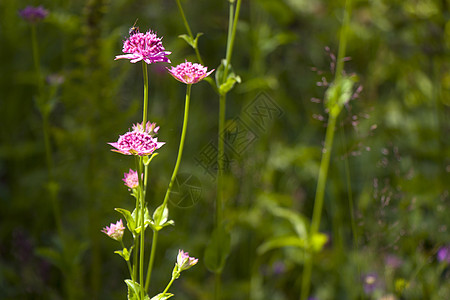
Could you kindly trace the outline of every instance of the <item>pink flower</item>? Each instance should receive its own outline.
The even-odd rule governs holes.
[[[211,74],[214,70],[214,69],[207,73],[207,67],[205,67],[200,64],[196,63],[192,64],[191,62],[185,61],[185,63],[182,63],[175,67],[171,67],[171,69],[166,68],[172,76],[179,81],[188,84],[194,84],[200,81]]]
[[[107,143],[116,148],[111,150],[125,155],[134,155],[145,156],[150,155],[165,144],[164,142],[158,142],[156,138],[153,137],[156,133],[160,127],[156,127],[155,128],[156,124],[148,122],[144,131],[142,124],[137,124],[133,125],[133,131],[130,131],[120,136],[117,142],[113,143]]]
[[[31,6],[28,6],[24,9],[19,11],[19,15],[25,20],[31,23],[36,23],[46,18],[49,12],[42,6],[35,7]]]
[[[156,135],[160,127],[155,125],[157,124],[155,123],[151,123],[149,120],[146,125],[145,129],[144,129],[142,124],[140,123],[134,124],[132,128],[133,128],[134,131],[140,131],[145,132],[151,136],[154,137],[152,136]]]
[[[122,240],[123,235],[125,228],[123,225],[121,218],[120,220],[115,223],[117,224],[111,223],[109,228],[107,225],[102,231],[103,232],[113,239],[120,241]]]
[[[154,32],[148,30],[145,34],[138,31],[131,35],[130,35],[128,39],[124,41],[122,52],[128,54],[115,56],[115,60],[122,59],[130,59],[130,63],[135,63],[142,60],[148,64],[159,62],[171,62],[167,57],[171,52],[166,51],[162,44],[161,38],[158,38]]]
[[[139,185],[138,175],[137,171],[131,170],[130,168],[129,173],[124,173],[124,178],[122,179],[125,183],[125,185],[131,189],[134,189],[138,187]]]
[[[189,257],[189,253],[182,250],[179,250],[179,252],[177,258],[177,264],[179,272],[186,270],[197,264],[198,261],[199,260],[193,257]]]

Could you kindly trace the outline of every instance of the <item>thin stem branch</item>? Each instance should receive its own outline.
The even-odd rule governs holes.
[[[144,90],[143,109],[143,121],[142,125],[145,131],[147,121],[148,113],[148,88],[149,90],[148,77],[147,65],[144,61],[142,65],[143,67],[143,72]]]
[[[144,262],[145,240],[145,205],[145,201],[143,184],[142,180],[143,168],[143,159],[144,158],[140,157],[139,162],[139,173],[138,173],[140,189],[140,217],[141,215],[140,226],[141,230],[140,231],[141,238],[140,243],[140,260],[139,265],[140,263],[139,269],[140,277],[141,299],[144,299]]]
[[[189,111],[190,96],[191,90],[191,84],[187,84],[186,96],[184,118],[182,132],[181,137],[178,154],[176,162],[172,176],[167,190],[165,196],[163,203],[164,207],[167,205],[168,200],[171,190],[176,178],[180,164],[182,156],[184,145],[187,128],[188,119]]]
[[[130,260],[126,260],[127,265],[129,270],[130,275],[134,283],[135,280],[133,274],[131,265],[129,261]],[[126,248],[122,240],[120,240],[120,242],[123,250],[124,249]]]
[[[176,276],[172,276],[171,280],[170,281],[166,287],[162,294],[163,297],[167,292],[176,278],[177,278]]]
[[[313,213],[310,231],[310,240],[318,232],[320,225],[321,217],[323,206],[326,183],[335,130],[336,122],[338,116],[330,113],[329,116],[322,158],[319,172],[319,176],[316,191]],[[336,82],[340,80],[342,75],[347,41],[347,31],[350,19],[351,9],[351,0],[346,0],[343,23],[341,28],[339,45],[339,49],[335,77]],[[306,259],[302,281],[301,300],[306,300],[309,294],[314,253],[308,252],[309,258]]]
[[[155,254],[157,245],[158,235],[158,231],[154,230],[153,232],[152,245],[151,251],[148,268],[147,271],[147,275],[145,285],[145,291],[148,292],[149,287],[151,279],[151,275],[154,262]]]
[[[180,0],[177,0],[177,4],[181,15],[184,23],[184,25],[191,39],[194,40],[194,37],[189,25],[185,16],[183,8],[182,8]],[[194,49],[198,60],[200,64],[204,65],[204,64],[198,49],[198,47],[197,45]]]

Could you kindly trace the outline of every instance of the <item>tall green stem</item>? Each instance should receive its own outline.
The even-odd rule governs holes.
[[[315,199],[312,219],[310,231],[310,239],[318,232],[320,224],[322,210],[323,206],[326,183],[334,136],[336,117],[331,114],[329,117],[322,157],[320,167]],[[313,260],[313,253],[308,253],[309,256],[305,263],[302,281],[301,300],[306,300],[309,294],[310,282]]]
[[[145,285],[145,290],[147,293],[149,288],[151,277],[152,269],[153,267],[156,250],[158,237],[158,232],[159,231],[155,230],[153,232],[152,244],[151,253],[147,270],[147,275]]]
[[[223,225],[224,214],[224,157],[225,153],[224,148],[224,136],[226,112],[226,94],[220,94],[219,99],[219,114],[218,137],[218,168],[217,193],[215,223],[216,229]],[[227,43],[224,71],[221,82],[219,84],[226,82],[230,68],[231,59],[239,16],[241,0],[237,0],[237,5],[235,10],[235,0],[228,2],[230,3],[229,10],[229,21]],[[221,283],[221,271],[215,272],[215,280],[214,297],[216,300],[220,299]],[[220,86],[217,87],[219,90]]]
[[[172,176],[162,205],[164,210],[167,205],[168,199],[177,175],[181,161],[185,140],[187,129],[188,119],[189,113],[190,97],[192,84],[188,84],[186,90],[185,108],[183,124],[180,142],[178,154],[176,162]],[[145,285],[145,290],[147,291],[149,287],[156,249],[158,237],[158,231],[154,230],[152,246]],[[156,224],[161,220],[155,220]]]
[[[141,237],[140,242],[140,258],[139,267],[140,281],[141,295],[141,299],[144,299],[144,258],[145,242],[144,244],[145,238],[145,229],[144,225],[145,213],[145,204],[144,189],[142,179],[143,170],[142,169],[143,163],[143,159],[144,158],[140,157],[139,162],[139,173],[138,173],[140,184],[140,210],[141,210],[140,214],[141,218],[140,223],[140,229],[141,227],[140,234]]]
[[[177,5],[178,7],[184,23],[184,25],[188,33],[189,37],[193,40],[194,40],[194,37],[191,30],[184,13],[184,11],[181,5],[180,0],[177,0]],[[194,49],[196,53],[197,58],[200,63],[200,64],[204,65],[203,61],[200,54],[197,45]]]
[[[147,121],[148,113],[148,90],[149,86],[148,81],[148,76],[147,65],[144,61],[143,64],[143,72],[144,90],[143,109],[143,121],[142,125],[145,131]]]
[[[182,132],[181,137],[178,154],[176,162],[172,176],[167,190],[165,196],[163,203],[163,206],[166,207],[170,193],[176,178],[180,164],[182,156],[184,145],[187,128],[188,119],[189,111],[190,96],[191,90],[191,84],[187,84],[186,97],[185,105],[184,118]]]
[[[333,142],[336,123],[338,115],[330,113],[327,127],[324,147],[320,167],[313,212],[310,231],[310,238],[312,238],[319,230],[324,199],[326,183]],[[351,8],[351,0],[346,0],[343,22],[340,34],[339,49],[335,77],[335,82],[338,82],[340,78],[341,80],[344,63],[343,59],[345,56],[347,40],[347,32],[350,20]],[[301,300],[306,300],[309,294],[310,285],[314,254],[310,251],[308,259],[306,259],[302,281]]]

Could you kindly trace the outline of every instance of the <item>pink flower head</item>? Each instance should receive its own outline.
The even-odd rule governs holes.
[[[179,250],[179,252],[177,258],[177,263],[178,269],[180,272],[184,270],[186,270],[197,264],[198,261],[199,260],[193,257],[189,257],[189,253],[182,250]]]
[[[138,131],[145,132],[151,136],[153,137],[153,136],[157,134],[160,127],[155,125],[157,124],[156,123],[152,123],[149,121],[148,121],[144,129],[142,124],[140,123],[134,124],[133,127],[133,131]]]
[[[31,6],[27,6],[22,10],[19,11],[19,15],[25,20],[31,23],[36,23],[46,18],[49,12],[42,6],[35,7]]]
[[[161,38],[157,37],[157,35],[151,31],[147,31],[145,34],[138,31],[130,36],[124,42],[122,52],[128,54],[115,56],[115,60],[122,59],[130,59],[130,63],[135,63],[142,60],[148,64],[159,62],[166,62],[170,63],[170,61],[166,56],[172,53],[165,50],[162,44]]]
[[[143,130],[143,126],[140,124],[135,124],[133,127],[133,131],[130,131],[120,136],[117,142],[113,143],[107,143],[116,148],[111,150],[125,155],[134,155],[145,156],[150,155],[165,144],[164,142],[158,142],[156,138],[153,137],[160,127],[155,128],[156,124],[152,123],[149,125],[150,121],[146,126],[145,130]]]
[[[131,189],[134,189],[138,187],[139,185],[139,181],[138,176],[138,172],[131,169],[130,168],[129,173],[124,173],[124,178],[122,179],[125,183],[125,185]]]
[[[182,63],[175,67],[171,67],[171,69],[166,68],[172,76],[179,81],[186,84],[194,84],[200,81],[211,74],[214,70],[214,69],[209,72],[207,71],[207,67],[205,67],[200,64],[196,63],[192,64],[191,62],[185,61],[185,63]]]
[[[115,223],[117,224],[111,223],[109,228],[107,225],[102,231],[103,232],[113,239],[120,241],[122,240],[123,235],[125,228],[123,225],[121,218],[120,220]]]

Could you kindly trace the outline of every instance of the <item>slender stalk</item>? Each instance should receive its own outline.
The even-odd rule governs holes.
[[[164,207],[167,205],[168,199],[172,188],[175,181],[176,177],[180,164],[182,156],[184,145],[187,128],[188,119],[189,111],[190,96],[191,90],[191,84],[187,84],[186,97],[185,105],[184,118],[181,137],[178,154],[176,162],[172,176],[167,190],[165,196],[163,203]]]
[[[141,227],[140,234],[140,250],[139,273],[140,281],[141,295],[141,299],[144,299],[144,270],[145,240],[145,230],[144,223],[145,215],[144,217],[145,211],[145,204],[144,191],[142,179],[143,170],[143,159],[141,156],[139,159],[139,173],[138,173],[140,189],[140,229]]]
[[[180,142],[178,154],[176,162],[172,176],[162,204],[164,208],[168,205],[167,204],[171,190],[175,181],[181,161],[185,140],[187,129],[188,119],[189,113],[190,97],[192,84],[188,84],[186,90],[185,108],[183,124]],[[147,276],[145,284],[145,290],[147,291],[149,287],[156,249],[158,236],[158,231],[155,230],[153,236],[152,246],[148,268],[147,272]],[[161,220],[154,220],[158,223]]]
[[[172,276],[171,280],[170,281],[166,287],[162,294],[163,297],[167,292],[176,278],[177,278],[176,276]],[[163,298],[162,296],[161,298]]]
[[[60,209],[58,198],[58,188],[57,184],[54,180],[54,167],[51,144],[50,137],[50,128],[49,119],[50,109],[47,103],[45,103],[44,92],[44,85],[40,62],[39,49],[36,28],[36,24],[31,24],[32,51],[37,83],[38,86],[37,105],[42,117],[42,126],[45,149],[47,170],[49,179],[48,186],[48,190],[50,195],[50,199],[52,203],[52,208],[56,227],[59,237],[63,238],[64,234],[63,233]]]
[[[153,233],[152,244],[151,253],[149,261],[149,263],[147,271],[147,275],[145,285],[145,291],[148,292],[149,287],[151,279],[151,275],[154,262],[155,254],[157,245],[158,235],[158,231],[154,230]]]
[[[143,121],[142,125],[145,130],[146,127],[144,126],[146,126],[148,114],[148,90],[149,86],[148,81],[148,76],[147,65],[144,61],[142,65],[143,67],[143,72],[144,90],[143,109]]]
[[[182,8],[180,0],[177,0],[177,4],[181,15],[184,23],[184,25],[188,33],[188,34],[193,41],[194,37],[191,30],[186,18],[184,12],[183,8]],[[194,49],[196,53],[197,58],[200,64],[204,65],[203,61],[200,54],[197,45]]]
[[[343,60],[345,56],[346,51],[347,39],[347,34],[350,21],[352,0],[346,0],[344,14],[343,23],[341,28],[339,46],[337,61],[336,69],[335,78],[336,81],[340,79],[341,78],[344,65],[344,61]]]
[[[329,117],[325,140],[325,144],[321,161],[318,180],[317,186],[310,232],[310,238],[317,234],[320,224],[322,210],[323,206],[326,183],[334,136],[336,117],[331,114]],[[310,257],[306,260],[303,275],[302,283],[301,300],[306,300],[309,294],[310,281],[312,270],[313,258],[313,254],[309,253]]]
[[[354,214],[354,203],[352,195],[352,189],[350,175],[350,170],[348,157],[346,154],[344,161],[345,173],[347,188],[348,200],[350,217],[351,223],[351,227],[353,239],[353,246],[355,251],[358,245],[358,237],[356,228],[356,224]],[[344,128],[341,128],[340,133],[340,134],[342,145],[345,148],[346,137],[345,136]]]
[[[127,262],[128,269],[131,277],[134,283],[134,281],[135,281],[132,270],[131,264],[130,264],[129,260],[125,261]],[[124,249],[126,248],[122,240],[120,240],[120,242],[123,250]]]
[[[219,97],[219,104],[218,153],[218,172],[217,191],[215,223],[216,228],[222,226],[224,215],[224,163],[224,135],[226,112],[226,95],[222,93]],[[226,82],[230,68],[232,54],[241,4],[241,0],[237,0],[237,5],[235,10],[235,1],[230,1],[229,12],[229,22],[227,42],[224,71],[221,84]],[[219,300],[221,291],[221,271],[215,273],[214,299]]]
[[[40,65],[38,44],[37,39],[36,26],[35,24],[31,24],[31,29],[32,45],[32,49],[34,64],[35,67],[38,84],[38,93],[39,97],[43,97],[43,84],[44,86]]]
[[[313,213],[310,231],[310,238],[314,236],[319,230],[324,199],[327,176],[333,142],[337,116],[333,114],[329,114],[327,129],[326,133],[324,151],[322,156],[315,198]],[[339,45],[339,49],[335,77],[335,81],[337,81],[341,78],[344,64],[343,58],[345,57],[347,38],[347,32],[350,20],[351,8],[351,0],[346,0],[343,23],[341,28]],[[313,252],[307,254],[311,256],[306,260],[302,280],[301,300],[306,300],[309,294],[311,276],[313,265]]]
[[[235,13],[233,18],[234,1],[230,2],[230,25],[232,21],[232,25],[231,29],[229,26],[229,31],[227,43],[226,62],[226,64],[223,78],[226,80],[228,73],[231,60],[234,43],[236,34],[237,25],[239,17],[240,10],[241,4],[241,0],[237,0],[237,3]],[[231,36],[230,34],[231,31]]]

